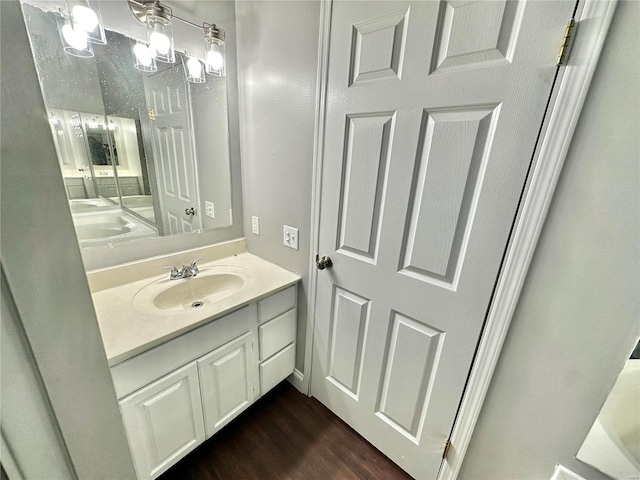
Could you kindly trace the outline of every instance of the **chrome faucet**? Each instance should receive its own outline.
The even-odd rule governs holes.
[[[205,258],[199,258],[193,261],[192,261],[190,265],[183,265],[181,270],[174,266],[170,266],[162,267],[165,269],[170,269],[170,279],[175,280],[195,276],[199,273],[197,263]]]

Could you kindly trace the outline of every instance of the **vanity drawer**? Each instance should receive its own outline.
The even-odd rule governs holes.
[[[262,395],[293,373],[295,358],[295,343],[291,344],[264,362],[260,364],[260,391]]]
[[[295,340],[296,330],[296,309],[294,307],[285,313],[267,322],[262,324],[258,327],[260,351],[260,360],[265,360]]]
[[[296,286],[295,285],[286,289],[258,302],[259,322],[262,323],[272,319],[293,308],[296,304]]]
[[[255,327],[256,317],[256,305],[252,304],[212,321],[205,325],[160,345],[130,359],[111,367],[111,373],[117,396],[121,398],[131,393],[187,363],[200,357],[248,331]]]

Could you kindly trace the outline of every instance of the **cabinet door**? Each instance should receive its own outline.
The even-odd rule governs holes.
[[[211,436],[254,402],[254,387],[257,370],[253,344],[254,333],[248,332],[198,360],[198,365],[202,394],[206,432],[207,438]]]
[[[120,401],[120,405],[136,469],[140,480],[155,478],[167,469],[204,440],[204,426],[196,362],[194,362],[163,377]]]

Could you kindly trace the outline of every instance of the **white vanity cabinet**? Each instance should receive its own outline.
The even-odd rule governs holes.
[[[293,372],[295,360],[296,314],[296,287],[294,286],[286,289],[258,302],[259,325],[258,329],[259,343],[259,358],[260,394],[264,394]]]
[[[185,366],[134,393],[120,402],[120,406],[137,472],[140,478],[154,478],[164,471],[206,439],[205,434],[197,367],[195,361]]]
[[[130,447],[139,479],[154,479],[205,440],[213,435],[252,404],[255,400],[293,372],[295,357],[296,309],[296,285],[283,290],[214,320],[111,367],[111,371]]]
[[[253,403],[255,395],[255,361],[253,357],[254,343],[254,335],[248,332],[239,338],[205,356],[197,361],[203,403],[206,438],[210,437]]]

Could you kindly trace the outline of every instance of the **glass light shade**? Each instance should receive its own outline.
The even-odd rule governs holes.
[[[86,32],[87,38],[91,43],[105,45],[107,42],[104,28],[99,7],[97,5],[93,6],[89,4],[88,0],[68,0],[69,6],[69,10],[74,28]]]
[[[174,42],[171,21],[151,15],[147,15],[147,26],[148,42],[151,53],[155,60],[167,63],[175,63],[175,57]]]
[[[146,72],[157,72],[157,65],[155,60],[152,55],[150,48],[145,44],[140,42],[136,42],[132,49],[135,61],[134,65],[136,69]]]
[[[206,73],[216,76],[225,76],[226,72],[225,63],[225,48],[224,41],[216,38],[212,38],[208,39],[205,39],[205,57]]]
[[[187,81],[194,83],[203,83],[206,81],[205,76],[205,71],[204,66],[198,58],[192,57],[185,55],[183,58],[183,64]]]
[[[64,51],[71,55],[83,58],[89,58],[94,56],[93,48],[86,34],[83,30],[76,28],[68,17],[63,16],[59,24],[59,29]]]

